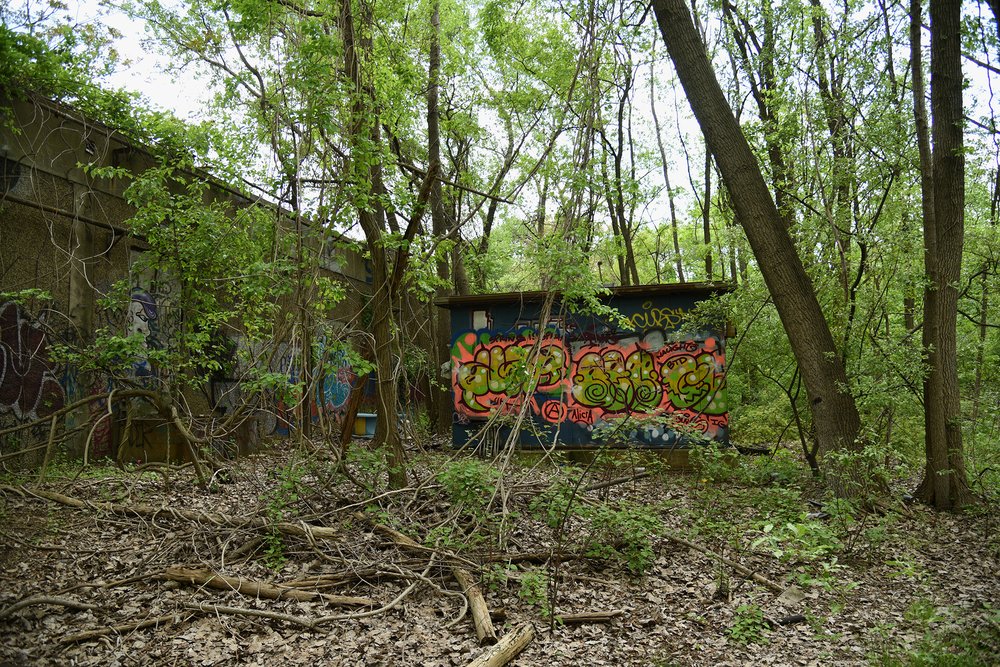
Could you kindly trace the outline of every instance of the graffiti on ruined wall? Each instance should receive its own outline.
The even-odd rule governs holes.
[[[65,392],[59,381],[59,370],[49,357],[46,333],[39,325],[31,320],[17,303],[9,302],[0,305],[0,415],[11,414],[16,421],[28,421],[44,416],[61,408],[65,401]]]
[[[313,376],[317,378],[315,393],[307,408],[313,421],[318,421],[321,412],[335,419],[341,419],[351,392],[357,381],[357,377],[350,365],[347,352],[337,349],[323,350],[324,341],[319,341],[319,353],[326,356],[325,362],[313,369]],[[291,390],[275,392],[268,407],[261,412],[261,430],[264,435],[285,437],[289,435],[296,420],[296,402]],[[278,344],[269,364],[269,371],[286,376],[289,389],[301,381],[301,347],[283,342]],[[232,386],[223,388],[231,403],[239,400],[240,393],[238,383],[232,380]],[[318,377],[322,371],[322,381]]]
[[[150,292],[138,287],[132,287],[130,301],[126,319],[127,331],[129,335],[137,335],[141,337],[145,352],[141,352],[135,359],[133,363],[133,373],[139,378],[155,376],[155,370],[148,357],[148,351],[162,349],[162,343],[160,339],[160,320],[158,302]]]
[[[599,424],[621,417],[664,417],[676,427],[680,424],[713,438],[728,425],[723,351],[716,337],[668,342],[663,330],[651,329],[640,339],[631,334],[610,332],[600,335],[582,335],[568,341],[552,333],[543,333],[538,361],[534,366],[524,363],[537,339],[533,329],[522,329],[513,334],[499,335],[488,330],[470,331],[459,335],[452,346],[452,376],[456,422],[465,423],[471,418],[484,418],[494,413],[516,413],[527,400],[531,412],[549,424],[573,423],[591,430]],[[655,438],[667,439],[667,428],[653,429]],[[529,396],[525,389],[533,387]]]

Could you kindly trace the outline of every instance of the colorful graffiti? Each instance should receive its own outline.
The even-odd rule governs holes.
[[[602,336],[602,344],[590,344],[591,336],[577,342],[547,335],[541,342],[537,368],[533,374],[527,360],[536,340],[532,329],[522,329],[517,334],[497,336],[488,331],[471,331],[458,335],[452,348],[452,375],[456,421],[461,424],[470,418],[484,418],[494,413],[507,414],[516,412],[527,402],[531,412],[550,424],[573,423],[590,428],[608,420],[624,417],[661,417],[670,425],[651,429],[652,437],[665,440],[671,428],[684,427],[713,437],[728,425],[724,362],[720,344],[715,337],[668,342],[661,330],[646,331],[642,339],[628,333]]]
[[[489,341],[489,334],[484,334],[486,340],[475,342],[480,338],[474,333],[468,333],[464,339],[456,343],[458,347],[471,350],[471,357],[456,365],[456,373],[454,381],[456,395],[461,394],[460,403],[473,413],[478,414],[487,413],[512,397],[522,394],[530,382],[539,391],[549,390],[562,383],[566,375],[566,354],[561,341],[557,339],[542,340],[537,362],[532,370],[525,363],[534,344],[534,338],[516,337],[510,340],[498,341]]]
[[[27,421],[38,418],[61,408],[65,401],[65,392],[59,381],[58,368],[49,358],[47,338],[44,330],[36,323],[29,319],[16,303],[8,302],[0,306],[0,414],[13,414],[14,419]]]

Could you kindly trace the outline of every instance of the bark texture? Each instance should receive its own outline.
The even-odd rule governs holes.
[[[794,352],[808,393],[815,435],[821,455],[836,451],[857,449],[859,445],[860,418],[853,398],[848,389],[846,374],[813,288],[782,217],[766,185],[759,165],[723,93],[683,0],[654,0],[653,7],[663,37],[689,101],[731,197],[737,218],[743,226]],[[837,493],[850,494],[849,481],[835,476],[833,480]]]
[[[924,192],[925,266],[929,285],[925,291],[925,319],[923,339],[927,356],[928,374],[925,384],[925,475],[916,492],[917,497],[939,509],[946,510],[968,503],[971,499],[965,471],[961,427],[961,413],[957,364],[957,320],[958,292],[964,236],[964,193],[963,80],[961,65],[961,3],[957,0],[930,2],[931,38],[932,169],[928,170],[926,161],[927,147],[921,146],[922,186]],[[911,54],[917,59],[920,53],[919,1],[911,4]],[[922,96],[915,104],[918,127],[922,113]],[[918,61],[914,67],[914,77],[920,74]],[[929,188],[932,201],[927,203]]]

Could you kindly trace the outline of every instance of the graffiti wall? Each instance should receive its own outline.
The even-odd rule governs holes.
[[[44,416],[61,408],[65,401],[65,392],[60,381],[60,369],[50,360],[46,334],[43,328],[35,322],[13,301],[0,305],[0,416],[8,415],[17,422],[30,421]]]
[[[455,445],[462,445],[492,417],[518,414],[526,401],[530,424],[520,432],[522,446],[550,445],[555,439],[562,445],[587,446],[607,441],[639,443],[646,446],[683,446],[694,439],[707,438],[723,441],[728,439],[725,366],[725,332],[708,330],[692,334],[679,333],[686,313],[711,292],[697,286],[684,292],[673,290],[663,294],[614,296],[612,304],[624,316],[631,329],[591,317],[561,316],[540,327],[528,302],[506,303],[494,296],[480,304],[470,298],[451,305],[453,332],[451,380],[453,389]],[[486,321],[490,328],[467,328]],[[537,345],[537,358],[529,356]]]

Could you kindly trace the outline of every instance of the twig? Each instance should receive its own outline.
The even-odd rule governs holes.
[[[82,602],[68,598],[54,596],[36,595],[22,600],[0,611],[0,620],[25,607],[36,605],[56,605],[78,610],[89,610],[98,609],[97,605]]]
[[[111,634],[121,634],[153,626],[168,625],[187,621],[193,614],[178,614],[174,613],[138,622],[124,624],[82,632],[60,638],[60,643],[74,643],[102,637]]]
[[[282,613],[263,610],[252,609],[197,603],[184,603],[182,606],[187,609],[218,614],[251,616],[287,622],[303,626],[310,629],[314,628],[316,622],[307,618]]]

